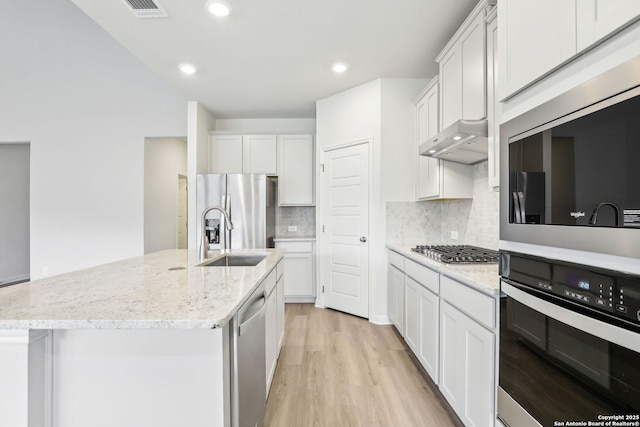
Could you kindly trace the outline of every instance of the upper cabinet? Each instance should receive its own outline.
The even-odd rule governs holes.
[[[577,30],[577,50],[580,51],[584,49],[620,28],[633,21],[640,15],[640,2],[637,0],[580,0],[576,2]]]
[[[436,134],[439,129],[439,105],[438,101],[439,93],[438,77],[434,77],[429,83],[418,97],[416,101],[417,139],[416,153],[418,153],[418,147]],[[417,155],[417,167],[416,200],[425,200],[439,196],[439,160],[435,158]]]
[[[283,134],[254,133],[241,135],[231,134],[215,133],[210,135],[209,154],[209,173],[262,173],[272,176],[278,176],[278,205],[283,206],[315,206],[315,195],[314,180],[315,175],[314,156],[314,137],[310,134]]]
[[[278,200],[279,206],[312,206],[315,204],[314,195],[314,177],[315,173],[314,160],[314,143],[312,135],[278,135],[278,161],[279,167]]]
[[[499,173],[500,165],[499,116],[500,111],[496,98],[497,79],[498,71],[497,42],[498,33],[497,28],[496,9],[487,16],[487,109],[488,131],[488,185],[491,190],[499,190]]]
[[[278,175],[277,158],[277,139],[276,135],[265,135],[257,134],[255,135],[245,135],[242,137],[243,143],[243,173],[264,173],[268,175]]]
[[[416,101],[417,139],[416,153],[417,157],[417,171],[416,200],[430,200],[464,198],[473,198],[472,183],[473,170],[470,166],[425,156],[418,155],[418,147],[439,132],[438,118],[440,109],[438,101],[439,91],[438,77],[434,77],[428,84],[418,97]]]
[[[242,135],[210,135],[209,140],[209,169],[211,173],[243,173],[243,152]]]
[[[640,3],[636,0],[540,0],[535,2],[521,1],[511,1],[501,2],[498,18],[500,70],[499,81],[498,100],[503,100],[529,85],[580,53],[638,18],[640,14]]]
[[[277,175],[277,140],[276,135],[253,134],[249,135],[236,135],[216,134],[210,136],[209,155],[209,168],[211,173],[264,173],[268,175]]]
[[[474,120],[484,119],[486,115],[486,47],[485,36],[486,32],[485,15],[487,7],[487,2],[481,1],[468,17],[454,36],[435,60],[439,63],[440,79],[440,87],[441,117],[440,128],[444,129],[459,119]]]

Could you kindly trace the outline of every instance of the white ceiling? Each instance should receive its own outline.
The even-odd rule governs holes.
[[[381,77],[429,77],[437,74],[436,56],[476,4],[478,0],[226,0],[234,10],[228,18],[216,18],[205,10],[205,0],[156,0],[168,12],[169,18],[138,19],[123,0],[71,0],[81,9],[158,75],[174,87],[190,101],[198,101],[217,118],[315,118],[315,101]],[[185,61],[198,67],[198,72],[191,76],[183,76],[176,67]],[[351,66],[345,74],[337,75],[331,71],[331,65],[339,60]]]

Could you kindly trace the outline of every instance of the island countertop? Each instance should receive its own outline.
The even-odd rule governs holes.
[[[256,249],[250,250],[231,251],[231,253],[262,253],[268,256],[255,267],[201,267],[196,250],[168,250],[24,283],[0,288],[0,329],[113,329],[174,328],[178,329],[217,328],[227,323],[239,308],[282,258],[285,251],[277,249]]]

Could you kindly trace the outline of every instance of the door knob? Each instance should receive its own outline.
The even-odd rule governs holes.
[[[365,242],[367,241],[367,238],[364,236],[362,236],[359,240],[364,243]]]

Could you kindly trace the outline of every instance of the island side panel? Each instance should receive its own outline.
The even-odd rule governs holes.
[[[46,330],[39,331],[19,330],[0,330],[0,426],[25,427],[40,426],[47,427],[51,426],[51,332]]]
[[[53,334],[53,426],[78,427],[92,426],[97,427],[172,427],[178,425],[194,427],[225,427],[230,425],[229,358],[228,325],[214,329],[138,329],[56,330]]]

